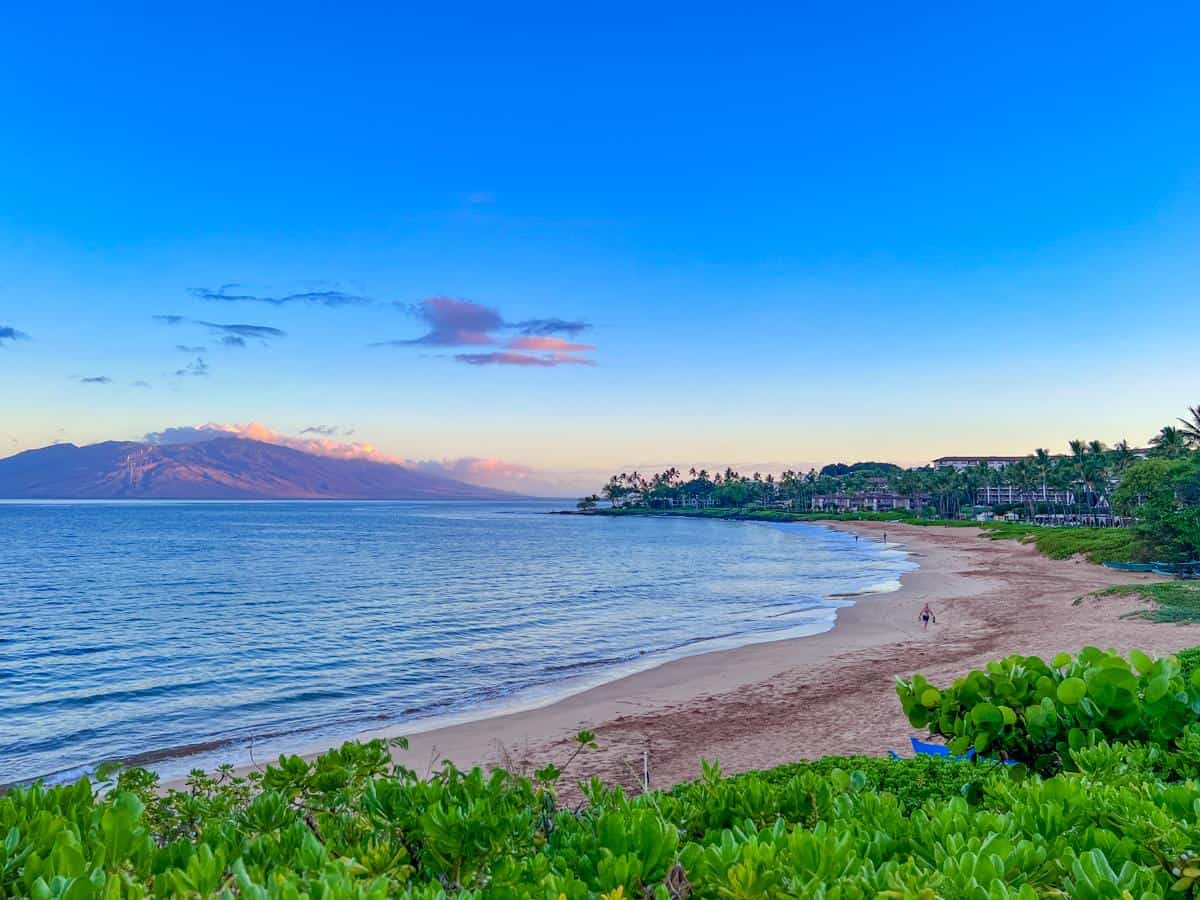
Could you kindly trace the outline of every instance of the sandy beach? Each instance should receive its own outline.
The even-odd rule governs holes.
[[[461,767],[502,765],[528,771],[570,755],[572,735],[585,728],[596,732],[599,749],[584,754],[571,766],[573,780],[597,775],[608,781],[635,786],[648,753],[651,786],[663,787],[698,776],[702,759],[718,759],[725,771],[736,772],[831,754],[884,755],[889,748],[906,754],[912,729],[904,718],[894,692],[894,678],[920,671],[936,682],[948,681],[996,657],[1016,652],[1047,656],[1092,645],[1160,654],[1200,644],[1200,625],[1159,624],[1122,616],[1144,606],[1130,598],[1079,599],[1109,585],[1153,580],[1153,576],[1117,572],[1079,560],[1057,561],[1044,558],[1032,546],[983,538],[976,529],[905,526],[892,523],[837,523],[869,540],[883,538],[911,553],[921,568],[904,576],[899,591],[859,597],[852,606],[839,610],[836,627],[821,635],[759,644],[684,658],[583,691],[549,705],[417,733],[401,728],[359,734],[360,738],[408,735],[411,748],[396,758],[423,773],[450,759]],[[923,632],[917,614],[925,602],[932,604],[938,622]]]

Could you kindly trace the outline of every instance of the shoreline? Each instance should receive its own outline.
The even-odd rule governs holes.
[[[638,652],[615,664],[552,682],[529,686],[506,697],[401,722],[384,720],[377,728],[367,720],[310,731],[284,731],[250,741],[243,739],[218,739],[186,747],[164,748],[128,758],[128,765],[150,767],[161,773],[164,785],[181,787],[188,771],[197,767],[208,769],[230,763],[236,772],[247,772],[277,758],[280,753],[311,758],[347,741],[402,737],[411,738],[540,711],[619,682],[641,677],[660,668],[700,657],[716,656],[766,644],[807,640],[833,631],[842,615],[865,597],[898,593],[907,571],[900,570],[872,586],[824,595],[819,605],[801,610],[806,617],[798,623],[776,627],[768,632],[738,631],[651,651]],[[816,530],[834,531],[824,522],[777,523],[737,520],[759,525],[797,525]],[[67,770],[82,775],[86,768]],[[878,552],[886,552],[882,544],[876,541]],[[579,514],[565,511],[549,515]]]
[[[936,682],[948,681],[999,656],[1018,653],[1048,656],[1092,644],[1126,651],[1135,646],[1157,655],[1200,644],[1200,625],[1171,625],[1120,617],[1147,605],[1137,598],[1077,599],[1109,585],[1157,581],[1154,576],[1114,571],[1079,560],[1051,561],[1026,544],[982,538],[978,529],[841,521],[820,525],[877,539],[884,533],[921,566],[902,576],[900,590],[861,596],[837,611],[834,628],[814,635],[773,640],[687,656],[605,682],[542,705],[419,730],[397,726],[347,735],[345,739],[408,736],[410,749],[394,753],[395,759],[421,773],[432,772],[447,758],[461,768],[502,766],[526,772],[568,756],[573,736],[582,729],[596,731],[599,748],[576,759],[569,781],[596,777],[634,787],[648,755],[652,786],[662,787],[699,776],[701,759],[719,759],[726,771],[736,772],[834,753],[884,754],[890,748],[905,755],[911,733],[894,693],[894,677],[921,671]],[[940,623],[921,631],[916,611],[931,602]],[[309,757],[338,744],[326,740],[296,752]]]

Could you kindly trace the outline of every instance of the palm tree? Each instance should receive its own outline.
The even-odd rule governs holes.
[[[1164,426],[1156,436],[1151,439],[1150,443],[1154,448],[1154,455],[1167,458],[1178,458],[1186,454],[1188,446],[1188,441],[1183,431],[1172,426]]]
[[[1107,505],[1107,495],[1112,473],[1108,458],[1106,449],[1103,443],[1097,440],[1093,440],[1088,444],[1089,459],[1093,485],[1099,496],[1098,505],[1102,504]]]
[[[613,476],[602,490],[603,497],[610,502],[610,507],[615,507],[615,501],[623,496],[628,490],[622,485],[621,481],[624,476]]]
[[[1085,500],[1090,505],[1091,484],[1090,477],[1090,470],[1087,457],[1087,446],[1083,440],[1076,439],[1069,442],[1069,447],[1072,457],[1072,462],[1078,481],[1083,484],[1085,491]]]
[[[1180,430],[1188,446],[1194,449],[1200,449],[1200,404],[1189,407],[1190,420],[1182,418],[1177,419],[1184,426]]]
[[[1043,501],[1047,499],[1047,481],[1053,460],[1048,450],[1044,448],[1037,448],[1034,454],[1034,463],[1041,477],[1042,497]]]
[[[1026,502],[1029,521],[1033,521],[1035,514],[1034,500],[1038,479],[1038,473],[1035,463],[1034,457],[1027,457],[1007,466],[1005,472],[1009,484],[1018,488],[1020,492],[1018,496]]]
[[[1118,474],[1122,474],[1135,460],[1136,458],[1127,440],[1122,439],[1112,448],[1113,462],[1113,467]]]

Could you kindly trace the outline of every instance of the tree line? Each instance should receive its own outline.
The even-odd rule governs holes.
[[[1200,407],[1189,407],[1188,416],[1162,428],[1142,450],[1123,440],[1110,447],[1099,440],[1072,440],[1063,454],[1041,448],[1001,468],[982,463],[961,469],[930,466],[907,468],[880,462],[826,465],[819,470],[742,474],[731,468],[715,472],[693,468],[684,472],[674,467],[647,476],[637,471],[612,475],[599,493],[583,498],[578,505],[587,510],[606,500],[613,507],[635,498],[639,506],[662,507],[682,505],[736,507],[777,504],[801,511],[814,509],[814,498],[885,491],[911,499],[914,513],[954,518],[975,505],[981,487],[1010,487],[1013,501],[1002,505],[1032,520],[1037,513],[1067,517],[1103,512],[1137,517],[1140,526],[1157,530],[1156,542],[1200,551]]]

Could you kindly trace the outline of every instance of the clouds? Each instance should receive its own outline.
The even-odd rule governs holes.
[[[509,351],[471,354],[455,354],[454,359],[459,362],[474,366],[497,365],[531,367],[554,367],[564,365],[596,365],[593,360],[580,357],[575,357],[565,353],[556,353],[539,356]]]
[[[178,444],[197,443],[219,438],[232,437],[244,438],[287,447],[316,455],[342,459],[356,459],[397,464],[405,464],[403,459],[382,452],[369,443],[345,443],[322,438],[303,438],[282,434],[258,422],[235,424],[209,422],[201,425],[168,427],[158,432],[147,433],[143,439],[152,444]],[[309,426],[322,429],[328,426]]]
[[[469,300],[440,295],[412,304],[396,302],[392,305],[419,320],[425,328],[423,335],[375,341],[367,346],[401,348],[417,347],[456,348],[463,352],[449,354],[450,360],[473,367],[498,366],[538,369],[596,365],[595,360],[585,354],[597,349],[596,345],[573,340],[592,326],[584,320],[549,317],[508,321],[497,308]],[[237,291],[238,284],[229,283],[217,289],[193,288],[188,293],[201,300],[226,303],[255,302],[279,307],[297,304],[313,304],[333,307],[377,304],[371,298],[330,288],[315,289],[277,296]],[[241,323],[222,323],[176,315],[155,315],[154,319],[170,326],[190,324],[207,329],[224,348],[246,348],[249,340],[261,341],[265,345],[288,334],[278,327]],[[193,365],[174,374],[207,375],[207,365],[202,369]],[[177,343],[180,351],[199,353],[205,348]],[[494,351],[465,352],[467,348],[496,348]]]
[[[586,321],[555,318],[530,319],[518,322],[507,322],[498,309],[467,300],[438,296],[413,305],[396,305],[423,321],[429,331],[416,338],[381,341],[369,345],[375,347],[397,347],[426,346],[455,348],[503,345],[504,349],[490,352],[457,353],[451,357],[457,362],[472,366],[498,365],[537,368],[550,368],[567,365],[596,365],[594,360],[573,354],[596,349],[595,345],[574,343],[552,335],[559,334],[575,335],[591,327]],[[520,336],[505,338],[504,333],[514,331]]]
[[[196,324],[204,327],[214,334],[229,335],[244,338],[253,338],[265,340],[286,337],[286,332],[275,327],[247,324],[223,324],[198,320],[194,320]]]
[[[524,350],[553,351],[566,353],[581,351],[588,351],[596,349],[595,345],[572,343],[560,338],[552,337],[519,337],[508,342],[509,349]]]
[[[237,323],[227,324],[201,320],[195,320],[179,315],[153,315],[152,319],[171,326],[177,326],[183,324],[192,324],[205,328],[211,333],[222,337],[222,342],[236,346],[245,346],[244,342],[234,343],[223,340],[225,336],[266,340],[286,337],[287,333],[281,329],[269,326]],[[187,345],[177,344],[177,349],[184,350]],[[191,350],[204,349],[205,348],[190,348]]]
[[[230,293],[241,286],[234,284],[226,284],[215,290],[204,288],[190,288],[188,293],[201,300],[231,303],[242,302],[260,303],[277,306],[300,304],[325,306],[331,308],[368,305],[376,302],[371,298],[332,289],[297,292],[274,297],[260,294],[242,293]]]
[[[19,341],[23,341],[30,340],[29,336],[25,333],[11,326],[4,325],[0,325],[0,348],[4,345],[5,341],[12,343]]]
[[[285,337],[287,333],[281,329],[270,326],[239,323],[220,323],[202,320],[193,320],[183,315],[152,315],[154,320],[172,327],[188,324],[207,329],[209,333],[217,337],[219,345],[230,348],[247,348],[247,339],[259,340],[265,347],[272,340]],[[212,368],[201,355],[207,348],[203,345],[191,345],[180,343],[175,345],[175,349],[181,352],[196,355],[196,360],[168,374],[176,378],[195,378],[208,377]]]
[[[272,340],[286,337],[286,332],[273,326],[239,323],[220,323],[203,320],[195,320],[179,315],[153,315],[154,320],[173,327],[188,324],[203,328],[216,337],[220,346],[236,349],[246,349],[248,339],[258,340],[265,346]],[[191,345],[180,343],[175,345],[175,349],[181,352],[196,355],[196,359],[191,363],[168,374],[178,378],[191,378],[208,377],[212,368],[201,355],[207,348],[203,345]]]
[[[545,318],[543,319],[531,319],[516,323],[511,326],[524,335],[539,336],[558,334],[566,334],[573,337],[585,330],[591,328],[590,323],[578,320],[566,320],[559,318]]]
[[[469,301],[440,296],[427,299],[418,304],[401,307],[426,323],[430,330],[426,335],[413,339],[381,342],[378,346],[430,345],[447,347],[488,345],[496,342],[491,333],[503,327],[505,323],[498,310]]]
[[[210,371],[210,367],[203,358],[197,357],[193,362],[184,367],[177,370],[172,374],[177,377],[207,377]]]
[[[113,379],[108,376],[80,376],[75,379],[80,383],[85,384],[90,384],[107,385],[112,383]]]
[[[353,429],[332,425],[309,425],[300,434],[318,434],[318,438],[297,437],[278,432],[258,422],[238,424],[209,422],[201,425],[175,426],[145,434],[143,440],[153,444],[187,444],[232,437],[248,439],[284,446],[315,455],[341,459],[354,459],[399,465],[418,471],[472,484],[520,493],[562,497],[576,495],[603,479],[605,473],[589,472],[581,478],[576,474],[567,482],[561,474],[542,472],[527,466],[489,457],[471,456],[441,459],[411,459],[386,453],[368,443],[335,441],[329,438],[336,433],[353,434]]]

